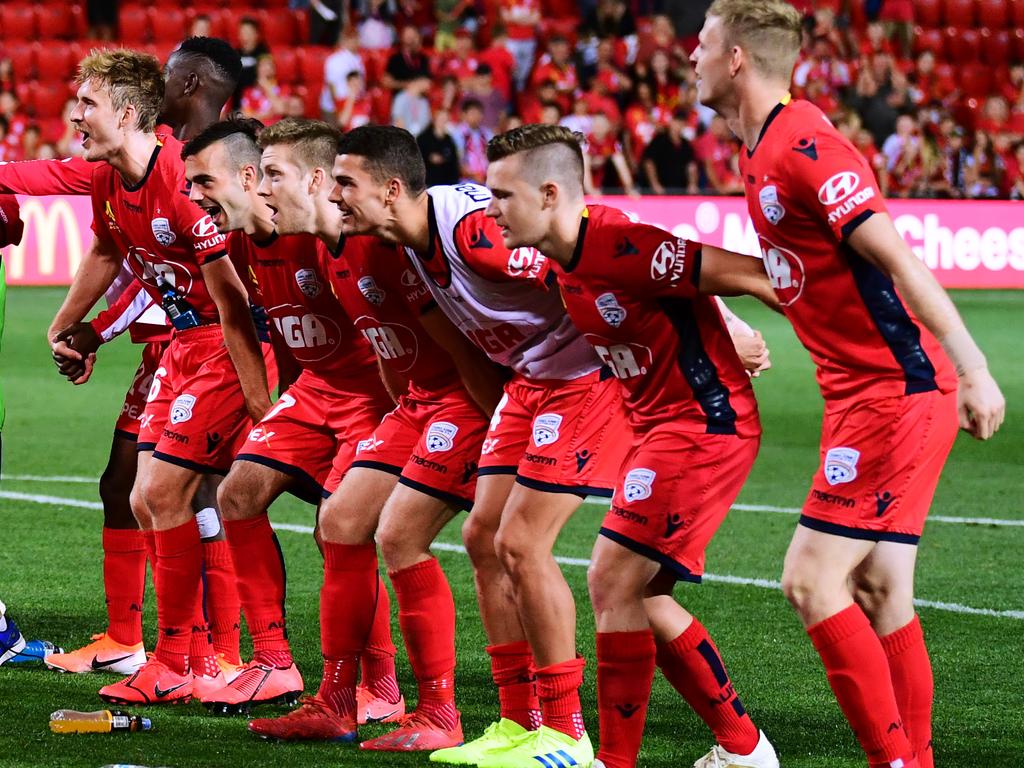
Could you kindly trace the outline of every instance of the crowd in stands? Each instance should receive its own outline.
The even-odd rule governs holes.
[[[738,169],[739,144],[724,121],[696,102],[695,75],[688,61],[708,0],[320,0],[252,2],[253,14],[237,11],[228,30],[218,8],[197,4],[182,15],[185,35],[227,34],[240,51],[244,67],[234,107],[267,123],[291,114],[325,118],[346,129],[370,122],[392,122],[418,136],[432,184],[484,179],[486,143],[491,136],[523,122],[561,123],[585,134],[590,191],[635,194],[743,194]],[[814,101],[868,158],[887,197],[1024,198],[1024,0],[793,0],[806,13],[803,51],[794,72],[793,96]],[[66,156],[78,150],[77,136],[67,123],[70,90],[63,91],[64,115],[36,100],[34,109],[22,108],[18,85],[35,74],[5,50],[9,41],[0,39],[0,160]],[[266,34],[275,16],[308,25],[308,41],[335,35],[334,47],[281,42],[281,33]],[[132,40],[123,25],[117,40],[126,46],[141,42],[164,56],[174,43],[151,38]]]

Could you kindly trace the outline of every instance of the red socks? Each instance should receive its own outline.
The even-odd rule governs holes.
[[[266,513],[246,520],[223,521],[233,562],[244,564],[244,568],[236,570],[238,594],[245,613],[248,629],[253,639],[254,661],[268,665],[283,668],[290,666],[292,660],[285,627],[285,572],[283,559],[278,542]]]
[[[898,709],[885,652],[867,617],[858,605],[854,604],[842,611],[808,628],[807,632],[824,664],[828,679],[841,709],[852,728],[872,768],[889,766],[900,760],[910,765],[914,755]]]
[[[389,574],[396,593],[399,607],[399,620],[413,672],[418,682],[419,696],[416,711],[425,714],[438,725],[450,730],[458,724],[458,714],[454,702],[455,642],[455,607],[451,591],[444,573],[436,559],[432,558],[404,569]]]
[[[147,552],[145,535],[139,529],[116,529],[104,527],[102,537],[103,555],[103,575],[108,617],[107,633],[114,641],[126,645],[134,645],[142,642],[142,607],[144,598]]]
[[[713,732],[718,743],[730,752],[741,755],[748,755],[756,748],[760,733],[747,714],[735,691],[716,646],[701,623],[694,618],[691,625],[673,641],[659,646],[657,652],[657,664],[669,682]]]
[[[932,669],[919,618],[915,616],[908,624],[894,632],[879,639],[888,660],[890,674],[899,711],[921,768],[934,768],[931,719],[934,688]]]
[[[215,652],[224,655],[226,660],[233,664],[241,664],[239,652],[240,616],[241,608],[237,581],[232,560],[230,547],[226,540],[203,542],[203,549],[205,569],[205,605]]]
[[[188,659],[202,568],[202,553],[198,527],[192,518],[187,523],[171,529],[155,532],[156,549],[158,554],[156,571],[158,622],[158,639],[154,656],[180,675],[188,671]]]
[[[498,689],[501,717],[514,721],[527,730],[536,730],[542,723],[540,708],[540,702],[537,695],[534,664],[531,649],[526,641],[519,642],[489,646],[485,649],[491,658],[492,676],[494,683]]]
[[[204,607],[204,596],[205,586],[201,581],[197,594],[196,607],[192,625],[192,632],[189,653],[189,668],[196,675],[211,677],[215,677],[220,671],[217,663]]]
[[[655,666],[656,648],[652,630],[646,629],[641,631],[597,633],[598,683],[598,701],[600,733],[600,749],[597,756],[607,768],[634,768],[642,741]]]
[[[324,657],[324,671],[318,695],[323,700],[340,716],[351,719],[354,727],[357,716],[356,701],[356,680],[359,669],[357,660],[354,656],[343,659],[332,659]]]
[[[376,605],[369,637],[361,654],[362,685],[369,689],[374,695],[391,703],[397,703],[401,698],[396,675],[395,662],[396,652],[391,633],[390,596],[382,578],[378,577],[377,592],[370,594],[376,596]]]
[[[543,724],[579,740],[585,731],[578,690],[582,684],[585,659],[578,657],[571,660],[536,669],[537,691],[541,706]]]

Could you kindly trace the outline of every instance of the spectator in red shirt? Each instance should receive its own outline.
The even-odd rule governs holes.
[[[453,128],[451,132],[459,151],[461,175],[463,179],[483,184],[485,179],[487,166],[486,151],[487,144],[494,134],[483,127],[483,106],[477,101],[470,99],[462,104],[462,122]]]
[[[373,101],[372,94],[367,90],[365,80],[361,72],[353,71],[348,74],[346,81],[346,97],[339,104],[337,115],[337,124],[344,132],[372,122]]]
[[[272,56],[268,54],[259,57],[256,72],[256,82],[242,92],[241,111],[248,117],[256,118],[265,124],[270,124],[279,120],[285,116],[286,108],[286,97],[290,95],[290,89],[278,83],[276,79],[276,68]]]
[[[653,90],[649,83],[641,81],[636,84],[635,95],[625,114],[626,142],[630,156],[635,163],[639,164],[645,149],[653,138],[658,128],[669,123],[671,112],[656,104],[653,97]]]
[[[719,195],[738,195],[744,191],[738,168],[738,150],[737,143],[724,118],[715,114],[707,131],[694,142],[696,157],[702,166],[709,190]]]
[[[563,112],[568,111],[575,91],[579,85],[579,81],[576,68],[570,57],[571,51],[569,43],[563,36],[553,36],[548,43],[548,52],[541,57],[533,72],[531,83],[536,87],[547,80],[554,83],[558,100]]]
[[[591,82],[600,84],[605,93],[616,99],[621,108],[625,98],[632,86],[631,78],[617,65],[615,58],[615,45],[613,39],[607,38],[598,41],[595,51],[596,59],[594,66],[594,72]]]
[[[591,132],[587,137],[585,151],[585,186],[592,195],[605,191],[617,192],[621,190],[632,196],[638,196],[628,164],[623,153],[622,146],[613,131],[611,124],[605,115],[597,114],[593,116]]]
[[[981,117],[976,127],[994,136],[1009,130],[1010,114],[1009,108],[1004,98],[998,95],[994,95],[987,98],[984,104]]]
[[[0,114],[6,122],[5,136],[3,140],[8,145],[10,154],[20,157],[22,135],[28,124],[28,119],[20,110],[20,103],[16,95],[10,92],[0,93]],[[9,155],[8,159],[12,159]]]
[[[992,199],[998,197],[1004,173],[1003,161],[995,150],[990,134],[982,130],[976,130],[974,136],[974,147],[967,159],[966,166],[964,172],[966,195],[971,198],[982,199]]]
[[[940,75],[937,69],[934,54],[929,51],[924,51],[918,57],[909,78],[914,86],[912,97],[918,105],[935,101],[947,104],[951,101],[951,97],[957,90],[956,82],[951,75]]]
[[[463,81],[469,78],[475,73],[479,63],[471,31],[461,28],[455,34],[453,47],[448,51],[444,53],[435,69],[436,74],[443,76],[453,76],[459,81]]]
[[[545,80],[535,84],[533,88],[520,94],[518,111],[525,124],[542,122],[541,117],[542,110],[547,105],[558,101],[558,92],[554,82],[549,80]],[[565,113],[559,104],[560,113]]]
[[[491,67],[494,88],[499,91],[507,103],[511,104],[513,93],[512,89],[513,77],[516,70],[516,61],[508,45],[510,39],[503,30],[498,30],[493,36],[489,47],[480,52],[478,57],[481,64],[486,64]]]
[[[535,122],[550,125],[559,125],[563,118],[563,113],[560,106],[557,102],[549,102],[542,105],[539,112],[539,116]]]
[[[876,20],[869,23],[866,29],[865,35],[860,44],[859,49],[861,56],[865,57],[869,57],[877,53],[886,53],[890,55],[894,53],[893,46],[886,33],[885,26],[881,22]]]
[[[505,29],[507,36],[506,45],[515,62],[514,78],[517,91],[523,91],[533,65],[537,46],[536,31],[542,20],[541,8],[539,0],[501,0],[499,11],[499,19]]]

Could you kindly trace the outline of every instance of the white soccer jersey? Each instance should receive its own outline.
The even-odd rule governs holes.
[[[521,248],[510,251],[502,243],[500,228],[484,212],[492,196],[487,188],[470,182],[451,186],[434,186],[429,189],[430,248],[426,254],[417,254],[412,248],[405,249],[443,311],[490,359],[534,380],[572,380],[597,370],[601,365],[595,353],[569,319],[545,257],[534,248]]]

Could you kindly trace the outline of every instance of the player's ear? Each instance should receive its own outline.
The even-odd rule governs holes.
[[[731,52],[729,70],[731,77],[735,77],[740,68],[746,61],[746,53],[740,46],[733,46]]]
[[[309,186],[309,193],[311,196],[321,189],[322,186],[326,177],[324,169],[317,167],[312,170]]]
[[[195,72],[191,72],[186,76],[183,91],[184,96],[190,96],[198,90],[200,83],[199,77]]]
[[[257,168],[253,164],[249,164],[242,167],[240,172],[243,189],[246,191],[250,191],[258,185],[260,178],[260,174]]]
[[[559,199],[560,191],[557,184],[549,181],[542,184],[540,189],[542,204],[543,208],[553,208]]]
[[[400,197],[403,194],[404,188],[401,180],[397,178],[391,178],[385,186],[385,191],[384,202],[386,206],[392,206]]]
[[[137,112],[134,105],[129,102],[125,107],[119,120],[118,128],[134,127],[137,123]]]

